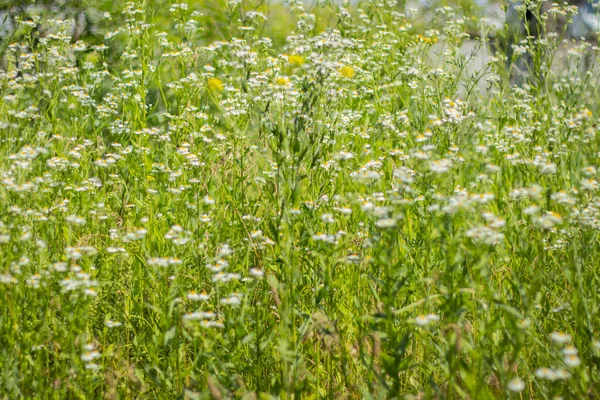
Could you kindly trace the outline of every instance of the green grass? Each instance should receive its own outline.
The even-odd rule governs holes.
[[[480,26],[471,4],[441,9],[426,26],[420,13],[372,0],[342,10],[336,4],[197,2],[187,7],[131,2],[122,15],[98,25],[94,44],[73,43],[69,19],[20,24],[4,54],[0,79],[0,398],[163,398],[167,399],[238,398],[448,398],[599,398],[600,200],[597,178],[600,155],[598,48],[579,42],[561,43],[562,34],[525,39],[534,61],[525,85],[514,87],[502,53],[497,53],[476,70],[467,62],[488,48],[483,38],[476,41],[474,55],[464,54],[467,27]]]

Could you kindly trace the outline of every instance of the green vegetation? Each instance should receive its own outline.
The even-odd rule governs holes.
[[[513,40],[508,63],[502,46],[493,54],[488,43],[490,27],[476,16],[472,3],[421,13],[391,1],[370,0],[358,4],[232,1],[71,4],[75,14],[51,17],[50,7],[24,8],[13,16],[16,30],[4,41],[0,80],[0,398],[53,399],[78,398],[244,399],[391,398],[483,399],[506,398],[600,398],[600,196],[598,180],[600,155],[598,47],[583,41],[562,42],[562,30]],[[522,54],[531,54],[530,72],[521,86],[511,85],[514,64]],[[557,6],[534,16],[542,21],[573,12],[568,6]],[[77,12],[86,23],[75,30]],[[494,35],[508,38],[508,26]]]

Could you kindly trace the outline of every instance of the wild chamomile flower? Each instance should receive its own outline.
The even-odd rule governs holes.
[[[569,379],[572,376],[569,372],[561,368],[555,369],[544,367],[538,368],[535,372],[536,377],[552,381]]]
[[[86,219],[85,218],[74,215],[71,215],[67,217],[66,216],[65,220],[70,223],[74,225],[81,225],[79,226],[85,225],[86,221]]]
[[[207,205],[214,205],[215,203],[215,201],[211,196],[207,195],[203,198],[204,203]]]
[[[241,304],[242,296],[240,293],[233,293],[228,297],[220,299],[220,303],[224,305],[234,306],[235,307]]]
[[[395,219],[391,218],[384,218],[377,221],[376,221],[375,225],[378,227],[382,229],[387,229],[395,227],[397,223]]]
[[[576,355],[578,354],[578,350],[573,346],[571,345],[567,345],[569,346],[566,346],[561,350],[564,356],[569,356]]]
[[[519,328],[524,329],[525,329],[529,328],[531,324],[531,320],[529,318],[525,318],[521,320],[520,320],[518,324]]]
[[[194,291],[192,291],[187,294],[187,298],[192,301],[205,301],[209,299],[211,297],[205,292],[198,293]]]
[[[563,360],[566,366],[567,365],[569,367],[576,367],[580,365],[581,365],[581,359],[575,354],[568,354],[570,355],[565,355],[564,360]]]
[[[260,278],[264,276],[264,271],[258,268],[254,267],[250,269],[250,274],[255,277]]]
[[[122,326],[122,323],[120,322],[109,319],[105,321],[105,325],[109,328],[113,328]]]
[[[543,379],[554,380],[556,375],[554,370],[551,369],[551,368],[543,367],[542,368],[538,368],[535,372],[536,377]]]
[[[570,342],[572,338],[569,334],[562,332],[554,332],[550,334],[550,338],[555,342],[559,344],[565,344]]]
[[[182,316],[183,321],[195,321],[210,320],[216,318],[217,316],[214,312],[208,311],[195,311],[197,312],[188,313]]]
[[[532,215],[536,214],[539,210],[539,208],[537,205],[533,204],[523,209],[523,213],[527,215]]]
[[[431,161],[430,164],[430,170],[435,173],[440,174],[447,172],[452,168],[453,164],[453,162],[449,159],[442,159],[440,160]]]
[[[516,392],[520,392],[524,390],[525,388],[525,383],[521,378],[517,377],[515,377],[508,382],[507,387],[510,391]]]
[[[92,361],[96,359],[101,357],[101,355],[98,351],[94,350],[90,350],[92,351],[87,351],[83,353],[80,357],[82,361],[87,362]]]
[[[438,316],[434,314],[430,314],[424,315],[422,314],[415,317],[414,323],[418,326],[422,326],[420,327],[426,326],[432,323],[439,321],[439,316]]]

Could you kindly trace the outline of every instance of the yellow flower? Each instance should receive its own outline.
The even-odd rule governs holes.
[[[304,64],[305,62],[304,58],[302,56],[295,54],[288,56],[288,62],[292,65],[296,66],[300,66]]]
[[[279,77],[275,79],[275,83],[280,86],[287,86],[289,83],[289,78],[285,77]]]
[[[342,66],[338,71],[340,74],[341,75],[346,78],[352,78],[354,77],[355,69],[349,66]]]
[[[439,39],[435,36],[431,37],[426,37],[422,35],[418,35],[416,39],[417,42],[421,42],[429,44],[435,44],[438,40]]]
[[[220,92],[224,90],[223,82],[218,78],[209,78],[207,82],[207,86],[210,92],[211,91],[212,92],[216,91]]]

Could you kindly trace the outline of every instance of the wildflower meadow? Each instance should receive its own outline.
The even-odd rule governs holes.
[[[513,9],[521,17],[506,21],[509,4],[456,1],[201,0],[73,1],[0,1],[0,399],[600,399],[600,76],[598,36],[573,37],[569,27],[579,10],[575,5],[528,0]],[[522,18],[536,21],[537,33],[510,28]],[[499,22],[488,15],[495,5],[501,14]]]

